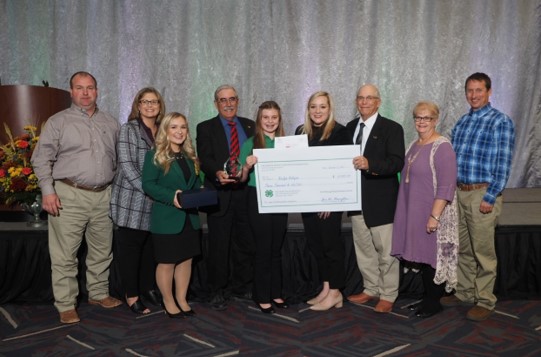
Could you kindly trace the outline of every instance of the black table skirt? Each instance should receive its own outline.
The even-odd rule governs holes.
[[[12,231],[0,230],[0,304],[11,302],[22,302],[33,303],[53,301],[50,262],[48,251],[46,230],[28,231],[24,230]],[[499,298],[526,299],[541,298],[541,227],[514,227],[499,227],[496,233],[496,246],[499,262],[495,291]],[[286,237],[283,249],[283,296],[293,303],[302,301],[317,293],[319,288],[317,266],[307,247],[303,232],[289,231]],[[345,296],[362,291],[362,278],[357,268],[351,232],[347,230],[341,235],[345,242],[346,252],[345,264],[347,273],[346,286],[343,291]],[[193,278],[190,287],[190,299],[203,300],[208,296],[204,284],[206,273],[202,256],[194,260]],[[412,272],[404,273],[401,268],[400,297],[416,298],[422,295],[422,283],[419,275]],[[113,260],[110,277],[110,294],[122,299],[123,290],[115,260]],[[84,243],[79,253],[79,277],[81,297],[86,296],[84,266],[85,249]],[[206,235],[203,235],[203,252],[205,251]]]

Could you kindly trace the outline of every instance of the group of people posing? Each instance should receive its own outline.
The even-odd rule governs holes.
[[[251,298],[263,313],[275,313],[275,308],[288,309],[288,303],[282,294],[281,251],[287,228],[288,213],[258,213],[256,186],[258,178],[254,170],[258,160],[253,149],[273,149],[275,138],[285,135],[281,107],[272,100],[260,104],[255,121],[236,115],[240,101],[234,86],[219,86],[213,96],[218,115],[198,124],[194,148],[186,116],[176,112],[167,113],[162,95],[154,88],[143,88],[136,94],[128,120],[124,125],[97,108],[97,81],[89,72],[76,72],[69,81],[73,106],[48,118],[31,159],[43,194],[43,207],[49,214],[49,245],[55,303],[62,323],[78,323],[77,251],[85,236],[88,248],[86,262],[89,303],[111,309],[123,303],[109,295],[108,276],[112,258],[113,224],[117,226],[115,255],[120,271],[127,305],[136,314],[151,313],[146,304],[161,305],[171,319],[196,315],[187,300],[193,257],[204,254],[208,302],[214,310],[225,310],[230,297]],[[357,264],[363,278],[364,291],[346,298],[359,305],[374,300],[376,313],[390,313],[398,295],[400,261],[421,273],[425,297],[412,307],[420,318],[430,317],[449,305],[472,304],[466,317],[477,322],[489,318],[497,301],[493,293],[497,263],[494,244],[494,231],[502,204],[501,194],[509,177],[514,141],[514,126],[510,118],[490,105],[491,81],[485,73],[474,73],[465,81],[465,94],[471,109],[455,125],[450,140],[438,133],[439,109],[435,103],[423,101],[414,106],[411,120],[419,137],[405,148],[403,126],[377,113],[382,100],[378,88],[371,84],[361,86],[355,100],[360,116],[343,126],[334,119],[334,103],[329,93],[320,90],[309,97],[303,124],[296,129],[295,134],[307,134],[309,146],[359,145],[359,155],[351,159],[354,169],[361,171],[361,210],[350,213]],[[343,306],[345,281],[345,245],[340,235],[343,212],[313,212],[301,214],[307,243],[317,263],[321,286],[319,293],[307,302],[312,310],[321,311]],[[218,204],[206,207],[208,238],[202,249],[198,208],[183,208],[176,194],[206,186],[217,190]],[[243,170],[234,177],[223,168],[226,161],[240,161]]]

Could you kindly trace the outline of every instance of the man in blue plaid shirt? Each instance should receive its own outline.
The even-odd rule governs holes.
[[[458,263],[458,285],[455,294],[442,298],[441,303],[445,306],[453,306],[461,304],[475,304],[467,313],[467,318],[474,321],[481,321],[486,319],[492,314],[497,300],[493,292],[496,276],[497,261],[494,238],[495,228],[502,206],[502,198],[501,193],[505,187],[509,176],[514,145],[514,124],[509,117],[491,106],[489,99],[491,92],[491,78],[483,73],[475,73],[467,78],[465,85],[466,98],[471,107],[470,111],[461,117],[452,131],[452,143],[456,152],[458,169],[457,188],[459,215],[459,235],[460,243]]]

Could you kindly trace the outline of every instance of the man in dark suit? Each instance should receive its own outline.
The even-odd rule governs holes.
[[[237,117],[237,112],[239,101],[237,91],[231,85],[221,85],[214,93],[214,103],[219,113],[216,117],[197,124],[197,149],[202,171],[205,175],[205,186],[215,188],[218,192],[219,204],[207,211],[208,237],[207,251],[205,256],[208,278],[207,284],[211,295],[210,303],[215,310],[226,310],[229,295],[245,298],[251,298],[251,284],[253,277],[253,259],[254,243],[248,223],[245,185],[230,177],[224,169],[224,163],[231,158],[238,157],[238,151],[246,139],[254,134],[255,123],[248,118]]]
[[[361,146],[361,155],[354,158],[353,163],[356,169],[361,170],[361,193],[362,211],[348,213],[351,217],[354,243],[358,265],[364,281],[364,291],[360,294],[349,296],[348,300],[355,303],[365,303],[371,300],[379,300],[374,309],[375,312],[386,313],[391,311],[398,293],[399,283],[399,261],[390,255],[392,242],[392,229],[399,184],[397,175],[403,167],[405,154],[404,133],[401,125],[378,114],[378,110],[381,103],[379,91],[374,85],[368,84],[360,87],[356,100],[357,106],[360,116],[347,124],[353,143]]]

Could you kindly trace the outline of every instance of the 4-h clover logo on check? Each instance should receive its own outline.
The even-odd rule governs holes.
[[[273,191],[271,190],[266,190],[265,192],[265,196],[268,197],[273,197]]]

